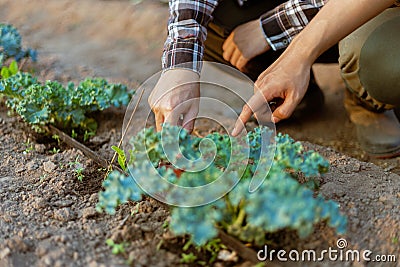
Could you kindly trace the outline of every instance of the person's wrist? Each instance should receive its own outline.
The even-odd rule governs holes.
[[[164,74],[168,73],[168,75],[174,75],[179,73],[180,75],[182,74],[186,76],[188,75],[192,76],[195,74],[197,77],[198,79],[200,76],[200,72],[191,68],[187,67],[175,66],[171,66],[171,67],[163,69],[162,71],[162,75],[166,75]]]
[[[294,38],[294,39],[290,44],[286,50],[285,53],[291,55],[295,60],[303,65],[312,67],[310,66],[315,62],[319,55],[319,53],[317,47],[313,48],[313,46],[308,46],[303,43],[299,41],[298,42],[299,38]]]

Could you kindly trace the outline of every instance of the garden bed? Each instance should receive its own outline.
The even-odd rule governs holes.
[[[201,260],[207,260],[208,253],[198,253],[193,249],[182,251],[187,239],[173,237],[165,228],[164,221],[169,215],[168,209],[163,205],[149,198],[139,202],[122,205],[114,216],[97,213],[95,209],[105,172],[101,166],[78,150],[43,135],[36,133],[17,117],[8,117],[6,107],[1,107],[0,119],[0,266],[128,266],[178,266],[182,260],[182,253],[188,254],[192,252]],[[400,207],[400,177],[389,171],[398,171],[398,160],[379,162],[384,168],[337,153],[333,149],[348,149],[350,155],[369,160],[356,150],[356,146],[351,138],[329,143],[324,137],[322,130],[324,124],[340,126],[335,120],[328,122],[323,114],[312,129],[306,122],[295,127],[283,126],[281,130],[289,132],[295,139],[308,140],[325,145],[325,147],[303,142],[306,149],[315,149],[331,163],[331,169],[324,177],[319,192],[327,198],[339,202],[341,211],[348,216],[348,233],[342,237],[347,240],[349,249],[372,250],[376,254],[395,254],[399,257]],[[107,48],[104,41],[112,33],[108,30],[101,34],[91,17],[73,21],[62,17],[63,24],[56,29],[49,27],[43,30],[39,26],[46,20],[39,15],[43,8],[50,13],[48,20],[60,19],[57,14],[74,14],[79,18],[90,6],[115,18],[114,12],[123,14],[119,18],[131,23],[129,14],[121,12],[129,1],[87,1],[80,6],[70,1],[55,1],[48,5],[31,5],[28,12],[18,7],[23,1],[3,1],[0,6],[3,17],[21,27],[27,42],[41,48],[39,62],[25,67],[35,69],[41,80],[54,79],[64,83],[71,80],[77,82],[87,76],[99,74],[135,88],[137,80],[123,78],[132,75],[139,80],[151,73],[153,65],[138,73],[144,61],[133,61],[131,69],[122,58],[134,52],[124,51],[127,42],[119,42],[121,55],[102,64],[94,52],[83,67],[79,57],[87,51],[73,42],[90,32],[94,35],[90,42],[101,51]],[[118,144],[125,109],[109,109],[98,114],[99,127],[96,136],[91,138],[86,145],[102,157],[110,160],[113,154],[110,146]],[[271,237],[271,249],[312,249],[321,250],[336,246],[338,236],[324,224],[318,224],[312,235],[306,239],[300,239],[294,232],[280,232]],[[164,7],[154,2],[142,3],[139,12],[136,6],[130,6],[129,10],[143,16],[152,11],[162,14]],[[56,36],[74,35],[75,39],[54,49],[50,46],[66,39],[42,40],[40,34],[51,32]],[[214,266],[252,266],[248,262],[237,256],[237,261],[217,261]],[[338,129],[336,138],[355,136],[344,122],[344,128]],[[113,256],[112,246],[105,244],[109,238],[116,244],[123,244],[123,250]],[[82,183],[78,179],[74,167],[77,162],[84,167]],[[326,262],[326,266],[343,266],[344,262]],[[158,56],[152,55],[149,60],[159,65]],[[333,100],[338,101],[339,97],[333,93],[327,105]],[[205,132],[209,130],[207,123],[198,127]],[[62,47],[74,50],[71,57]],[[151,33],[145,38],[156,39],[157,34]],[[307,263],[307,266],[320,266],[319,263]],[[139,56],[152,53],[142,50]],[[304,267],[304,262],[292,264]],[[313,132],[319,137],[310,137]],[[396,266],[389,263],[383,266]]]

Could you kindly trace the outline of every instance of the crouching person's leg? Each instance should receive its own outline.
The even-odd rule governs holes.
[[[400,106],[400,36],[398,32],[400,28],[400,8],[392,8],[385,11],[355,31],[340,42],[339,47],[340,54],[339,61],[342,76],[348,89],[345,98],[345,106],[352,122],[356,125],[358,140],[361,146],[367,153],[382,158],[400,155],[400,124],[396,112]]]

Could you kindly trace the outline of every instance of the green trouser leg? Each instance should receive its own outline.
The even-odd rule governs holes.
[[[339,44],[339,63],[341,70],[341,74],[349,91],[356,95],[363,103],[367,108],[378,111],[400,106],[400,8],[390,8],[385,11],[358,29],[344,39]]]
[[[399,33],[400,25],[400,8],[390,8],[371,20],[349,35],[339,43],[339,50],[340,54],[339,61],[342,76],[348,89],[345,98],[345,106],[351,120],[356,126],[358,140],[362,149],[374,156],[385,158],[400,155],[400,123],[393,109],[400,107],[400,37]]]

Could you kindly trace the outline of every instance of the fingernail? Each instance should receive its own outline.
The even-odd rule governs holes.
[[[232,131],[231,135],[234,136],[238,135],[237,134],[237,132],[238,130],[236,126]]]

